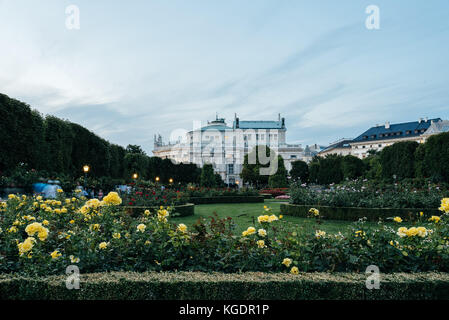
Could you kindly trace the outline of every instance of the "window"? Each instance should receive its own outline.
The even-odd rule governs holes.
[[[265,139],[265,135],[263,134],[261,134],[261,140],[264,140]]]
[[[227,165],[228,167],[227,169],[228,173],[229,174],[234,174],[234,164],[229,164]]]
[[[274,139],[277,140],[277,134],[274,134]]]
[[[295,155],[291,155],[290,157],[291,159],[295,159],[298,157]]]

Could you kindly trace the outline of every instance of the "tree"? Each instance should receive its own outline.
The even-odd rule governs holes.
[[[281,188],[288,187],[287,172],[286,168],[285,167],[283,158],[279,155],[277,158],[278,163],[276,172],[272,175],[269,176],[268,183],[271,188]]]
[[[204,164],[202,168],[200,180],[200,185],[204,187],[214,187],[216,183],[215,176],[212,164]]]
[[[142,146],[136,145],[131,145],[131,144],[126,147],[126,152],[128,153],[132,153],[146,155],[146,154],[141,147]]]
[[[346,179],[355,179],[361,176],[365,173],[365,165],[363,161],[357,157],[349,155],[342,157],[341,161],[343,177]]]
[[[419,176],[431,178],[432,180],[440,182],[449,182],[449,132],[439,134],[430,136],[427,140],[425,144],[417,148],[415,153],[416,161],[416,169]]]
[[[269,176],[274,173],[270,172],[269,168],[275,168],[270,164],[273,164],[276,156],[276,153],[268,147],[262,145],[260,146],[255,146],[251,151],[251,152],[245,155],[244,160],[242,171],[240,175],[244,182],[247,182],[258,187],[263,186],[268,184]]]
[[[215,174],[215,187],[224,187],[225,185],[225,184],[220,174],[216,173]]]
[[[380,162],[382,169],[382,177],[386,179],[391,180],[394,176],[398,179],[413,178],[415,174],[415,152],[418,146],[418,143],[414,141],[407,141],[405,142],[397,142],[390,146],[386,147],[381,151],[380,156]]]
[[[292,168],[290,171],[290,175],[292,180],[295,181],[307,182],[309,177],[309,171],[308,164],[305,162],[301,160],[297,160],[297,161],[292,162]]]
[[[312,181],[319,184],[323,184],[338,183],[342,181],[344,176],[342,169],[342,156],[332,154],[325,157],[315,157],[312,161],[309,167],[310,179]]]

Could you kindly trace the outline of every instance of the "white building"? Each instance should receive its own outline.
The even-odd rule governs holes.
[[[201,167],[206,163],[211,163],[214,167],[215,172],[219,174],[226,183],[232,184],[236,183],[242,185],[240,175],[245,155],[250,152],[257,145],[265,145],[283,157],[286,170],[291,170],[291,161],[306,159],[308,154],[299,144],[286,144],[286,132],[285,119],[279,116],[278,121],[242,121],[236,116],[232,126],[228,126],[223,118],[217,119],[200,128],[187,132],[180,142],[164,144],[160,135],[155,140],[153,154],[158,157],[171,159],[177,163],[194,163]],[[309,154],[313,152],[309,150]]]
[[[449,121],[438,118],[429,120],[427,119],[419,119],[418,121],[394,124],[387,122],[383,125],[377,125],[369,129],[354,139],[344,139],[332,144],[317,155],[321,156],[325,156],[329,154],[348,155],[358,156],[361,159],[368,157],[370,150],[380,151],[384,148],[397,142],[408,141],[415,141],[419,143],[424,143],[429,136],[443,132],[449,131]]]

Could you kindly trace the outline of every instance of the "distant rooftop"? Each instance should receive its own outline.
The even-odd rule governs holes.
[[[329,146],[319,152],[326,152],[326,151],[334,149],[351,148],[350,143],[354,140],[350,139],[342,139],[340,140],[329,145]]]
[[[394,124],[389,124],[388,121],[385,125],[373,127],[363,133],[352,141],[353,142],[373,141],[399,138],[416,137],[421,135],[431,126],[432,122],[437,122],[441,120],[439,117],[435,119],[425,120],[421,119],[418,121],[402,123]]]
[[[239,121],[239,125],[238,128],[243,129],[285,129],[285,124],[283,128],[283,125],[282,120],[280,121]],[[236,120],[234,120],[233,125],[233,129],[237,128],[236,124]]]

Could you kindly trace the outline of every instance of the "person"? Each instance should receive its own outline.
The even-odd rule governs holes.
[[[98,197],[100,200],[102,199],[104,194],[103,195],[103,191],[104,190],[100,189],[99,188]]]
[[[48,184],[43,188],[42,193],[46,199],[56,199],[57,189],[61,188],[57,185],[56,186],[56,181],[50,180],[46,183]]]

